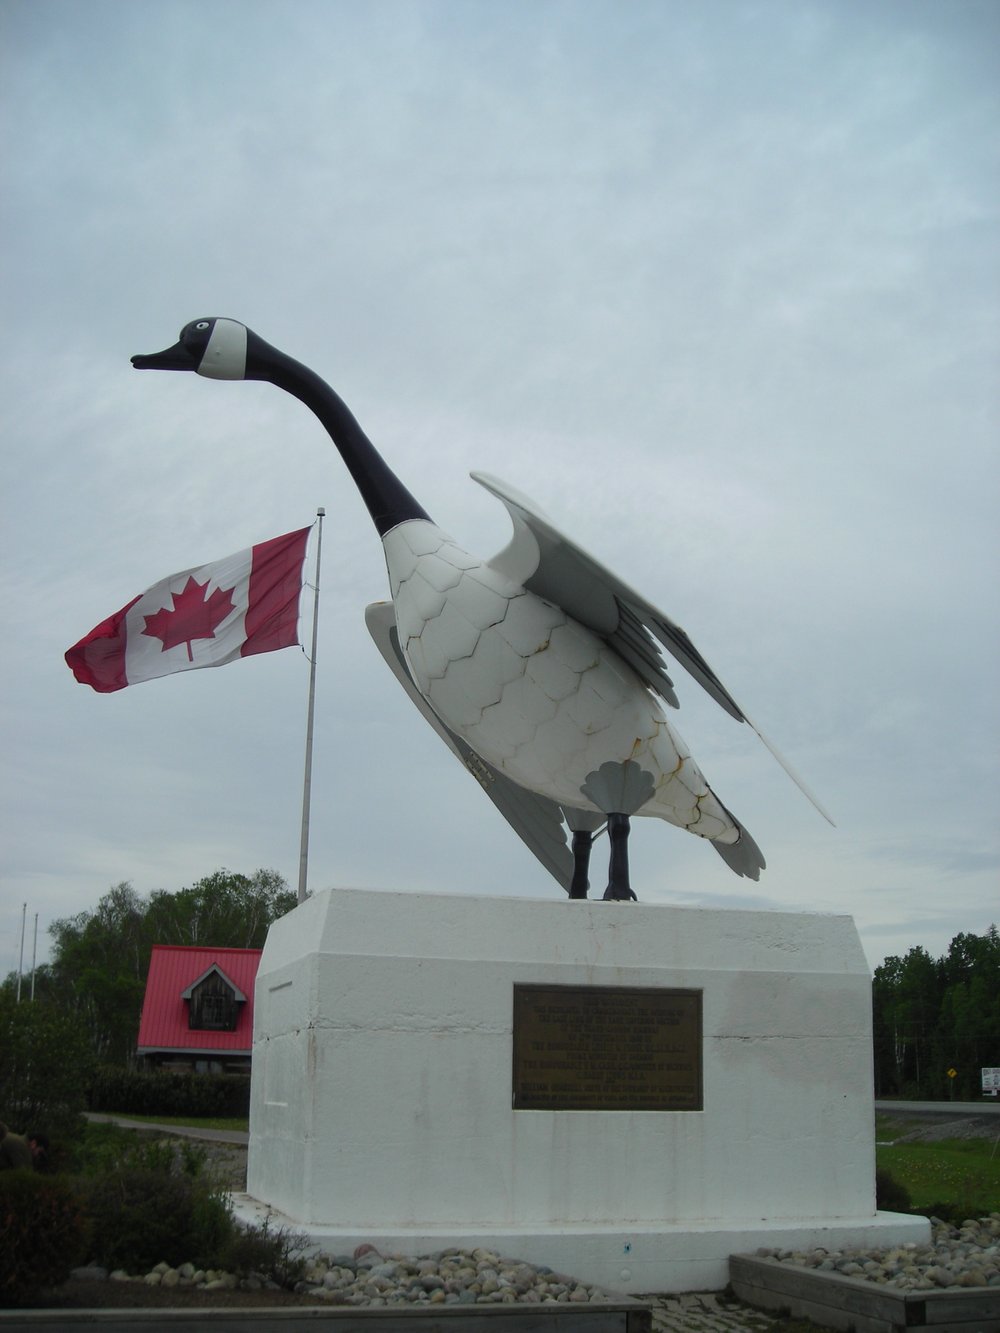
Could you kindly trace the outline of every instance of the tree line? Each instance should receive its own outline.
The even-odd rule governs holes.
[[[60,1050],[74,1049],[88,1064],[130,1067],[136,1061],[136,1041],[152,945],[161,944],[261,948],[271,923],[295,907],[296,896],[277,872],[261,868],[249,876],[222,869],[177,892],[158,890],[145,899],[126,881],[112,887],[92,910],[56,921],[48,928],[53,941],[51,961],[36,970],[30,1035],[25,1001],[16,1006],[17,976],[12,973],[0,987],[0,1094],[13,1071],[6,1068],[18,1047],[14,1028],[24,1029],[22,1062],[50,1042],[41,1033],[47,1023]],[[919,945],[902,957],[888,957],[875,970],[873,982],[874,1088],[878,1097],[977,1099],[982,1066],[1000,1066],[1000,935],[993,924],[983,935],[957,934],[943,957],[935,960]],[[13,1026],[15,1010],[23,1021]]]
[[[1000,936],[994,924],[982,935],[960,933],[953,938],[945,955],[935,961],[922,946],[912,947],[904,957],[890,956],[875,970],[873,982],[873,1023],[875,1090],[877,1097],[973,1100],[980,1096],[982,1067],[1000,1067]]]
[[[136,1059],[136,1041],[152,946],[158,944],[248,948],[262,948],[270,924],[296,906],[296,896],[277,872],[261,868],[249,876],[222,869],[177,892],[158,890],[145,899],[126,881],[113,886],[101,899],[95,909],[53,922],[48,931],[52,938],[51,961],[35,970],[33,1007],[51,1011],[70,1021],[96,1064],[129,1066]],[[13,973],[0,988],[0,1008],[8,1010],[16,994],[17,978]]]

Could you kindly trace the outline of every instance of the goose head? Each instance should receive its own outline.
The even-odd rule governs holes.
[[[265,378],[261,371],[274,349],[240,323],[229,318],[211,317],[191,321],[182,329],[176,344],[158,353],[132,356],[132,366],[137,369],[188,370],[213,379],[234,380]]]

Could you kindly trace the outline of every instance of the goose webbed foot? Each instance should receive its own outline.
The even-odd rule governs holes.
[[[611,845],[609,871],[609,883],[603,896],[605,901],[637,901],[636,895],[630,886],[628,856],[628,837],[630,829],[629,817],[624,814],[609,814],[608,819],[608,832]]]

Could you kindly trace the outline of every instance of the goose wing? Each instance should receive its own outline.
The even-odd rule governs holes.
[[[515,530],[510,544],[489,562],[490,567],[554,604],[607,641],[649,687],[675,709],[679,704],[661,652],[661,644],[729,715],[749,725],[818,811],[832,824],[831,817],[786,760],[737,703],[683,629],[562,533],[529,497],[495,477],[474,471],[472,477],[505,504]]]
[[[439,735],[480,784],[500,812],[529,849],[567,893],[573,876],[573,858],[568,846],[560,807],[555,803],[516,784],[486,761],[445,724],[416,687],[400,649],[393,607],[389,602],[369,604],[365,613],[366,625],[381,654],[412,701]]]

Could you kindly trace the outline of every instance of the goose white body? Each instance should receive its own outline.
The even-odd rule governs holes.
[[[638,675],[601,639],[562,610],[463,550],[434,524],[418,519],[396,527],[383,539],[399,643],[415,684],[433,711],[485,761],[521,786],[564,807],[605,815],[609,807],[587,796],[603,764],[634,764],[647,778],[630,801],[615,803],[615,810],[659,817],[711,840],[735,844],[741,830],[712,793],[684,743]]]

